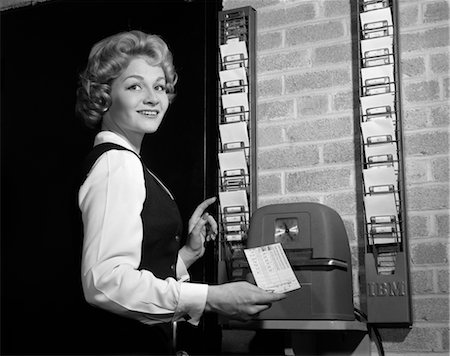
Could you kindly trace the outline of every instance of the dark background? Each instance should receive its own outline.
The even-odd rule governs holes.
[[[84,335],[95,330],[81,292],[80,271],[81,227],[77,204],[78,176],[83,159],[91,148],[95,133],[84,127],[74,112],[78,75],[85,65],[91,46],[100,39],[121,31],[136,29],[161,35],[171,48],[179,77],[177,96],[158,132],[145,138],[142,154],[148,165],[169,187],[177,199],[185,224],[195,208],[205,197],[213,195],[216,190],[216,118],[217,12],[221,10],[220,1],[210,0],[187,1],[175,0],[145,1],[53,1],[1,12],[1,354],[90,354]],[[215,353],[220,335],[213,317],[207,317],[197,329],[184,324],[180,329],[180,341],[190,353]],[[203,261],[192,272],[197,281],[214,281],[213,252],[210,247]]]

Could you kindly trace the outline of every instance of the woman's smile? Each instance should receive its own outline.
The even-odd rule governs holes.
[[[150,118],[156,118],[158,116],[159,112],[158,110],[141,110],[137,112],[139,113],[145,117]]]

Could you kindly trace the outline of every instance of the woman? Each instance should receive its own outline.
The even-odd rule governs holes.
[[[118,33],[93,45],[77,94],[77,110],[88,126],[100,129],[95,139],[94,147],[86,161],[86,177],[79,191],[79,204],[82,214],[84,229],[82,264],[82,281],[85,298],[91,304],[120,316],[154,326],[145,329],[144,337],[148,337],[149,352],[171,353],[170,322],[184,320],[196,325],[204,312],[216,312],[231,318],[247,320],[269,307],[271,303],[286,297],[282,295],[266,292],[247,282],[239,282],[213,286],[189,282],[188,268],[204,254],[204,242],[217,234],[217,223],[205,210],[217,199],[207,199],[197,207],[189,221],[187,242],[180,249],[181,218],[174,199],[162,182],[147,169],[139,154],[144,135],[156,132],[173,97],[177,77],[167,45],[159,36],[146,34],[139,31]],[[207,227],[212,233],[211,237],[206,235]]]

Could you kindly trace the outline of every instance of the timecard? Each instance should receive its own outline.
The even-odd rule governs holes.
[[[257,286],[267,291],[272,291],[278,293],[283,293],[295,290],[301,288],[301,286],[297,279],[293,270],[280,243],[271,244],[254,248],[245,249],[244,252],[248,261],[251,270],[255,279]]]

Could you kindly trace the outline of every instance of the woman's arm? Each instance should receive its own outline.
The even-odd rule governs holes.
[[[192,323],[197,323],[204,309],[208,286],[203,284],[183,283],[172,278],[162,279],[156,278],[150,271],[138,269],[140,263],[143,232],[140,214],[146,196],[142,165],[138,158],[132,153],[127,151],[111,150],[101,156],[97,161],[79,192],[79,205],[82,212],[84,231],[84,237],[82,263],[82,279],[85,296],[88,302],[107,310],[137,319],[147,323],[151,323],[181,319],[188,315]]]

